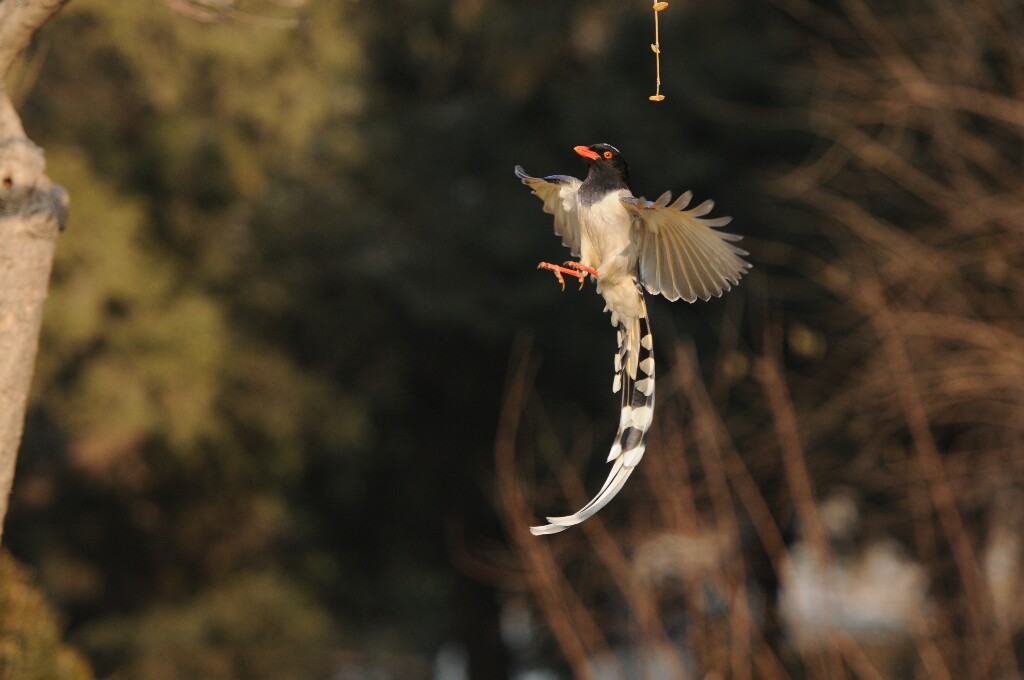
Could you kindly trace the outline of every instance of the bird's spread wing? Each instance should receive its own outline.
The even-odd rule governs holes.
[[[716,230],[732,221],[728,217],[703,219],[715,205],[709,200],[691,209],[686,210],[693,193],[687,192],[671,203],[671,194],[667,192],[653,202],[640,198],[623,199],[623,204],[633,216],[639,247],[639,270],[643,285],[653,294],[660,294],[672,301],[682,298],[690,303],[698,298],[705,300],[731,289],[751,266],[740,257],[749,253],[731,243],[742,237]]]
[[[521,166],[515,166],[515,173],[544,203],[543,210],[554,216],[555,233],[562,238],[563,245],[569,248],[573,257],[579,257],[581,248],[581,232],[577,206],[577,193],[582,181],[570,176],[557,175],[544,178],[537,178],[527,175]]]

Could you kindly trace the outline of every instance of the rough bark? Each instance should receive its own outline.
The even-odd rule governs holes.
[[[0,541],[14,474],[16,458],[23,430],[25,411],[36,356],[44,302],[58,233],[63,228],[67,212],[67,195],[46,176],[43,151],[26,137],[21,121],[9,98],[6,83],[11,66],[39,28],[65,4],[67,0],[0,0]]]

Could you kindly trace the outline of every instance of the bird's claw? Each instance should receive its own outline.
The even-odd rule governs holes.
[[[555,275],[564,292],[565,289],[565,281],[562,274],[565,274],[577,278],[579,282],[579,288],[582,289],[588,274],[599,277],[599,273],[594,269],[586,266],[574,261],[568,261],[562,266],[544,262],[539,263],[538,269],[546,269],[552,271]]]
[[[563,272],[574,276],[578,276],[578,273],[558,266],[550,263],[542,262],[538,264],[538,269],[547,269],[553,272],[563,291],[565,290],[565,281],[562,275]]]

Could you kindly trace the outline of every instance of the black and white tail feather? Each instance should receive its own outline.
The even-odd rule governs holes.
[[[617,328],[617,350],[615,356],[615,375],[613,381],[613,393],[621,391],[622,399],[619,427],[607,459],[612,464],[612,468],[600,491],[589,503],[572,515],[546,518],[549,524],[529,528],[533,535],[544,535],[558,533],[583,522],[598,512],[617,495],[644,455],[647,435],[653,420],[655,397],[655,364],[653,352],[653,340],[642,288],[638,284],[637,289],[642,313],[639,318],[623,319],[613,312],[612,321]]]

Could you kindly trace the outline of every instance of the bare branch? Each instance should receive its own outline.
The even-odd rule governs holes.
[[[57,236],[67,218],[67,197],[63,188],[54,185],[46,175],[43,151],[26,138],[20,119],[8,96],[6,80],[14,61],[42,25],[65,4],[67,0],[8,0],[0,4],[0,76],[4,80],[0,92],[0,347],[5,348],[0,360],[0,539],[14,475],[15,463],[23,429],[24,417],[37,349],[43,309]]]
[[[14,61],[28,45],[37,30],[43,26],[47,20],[62,8],[69,0],[10,0],[0,3],[0,78],[5,82]]]

